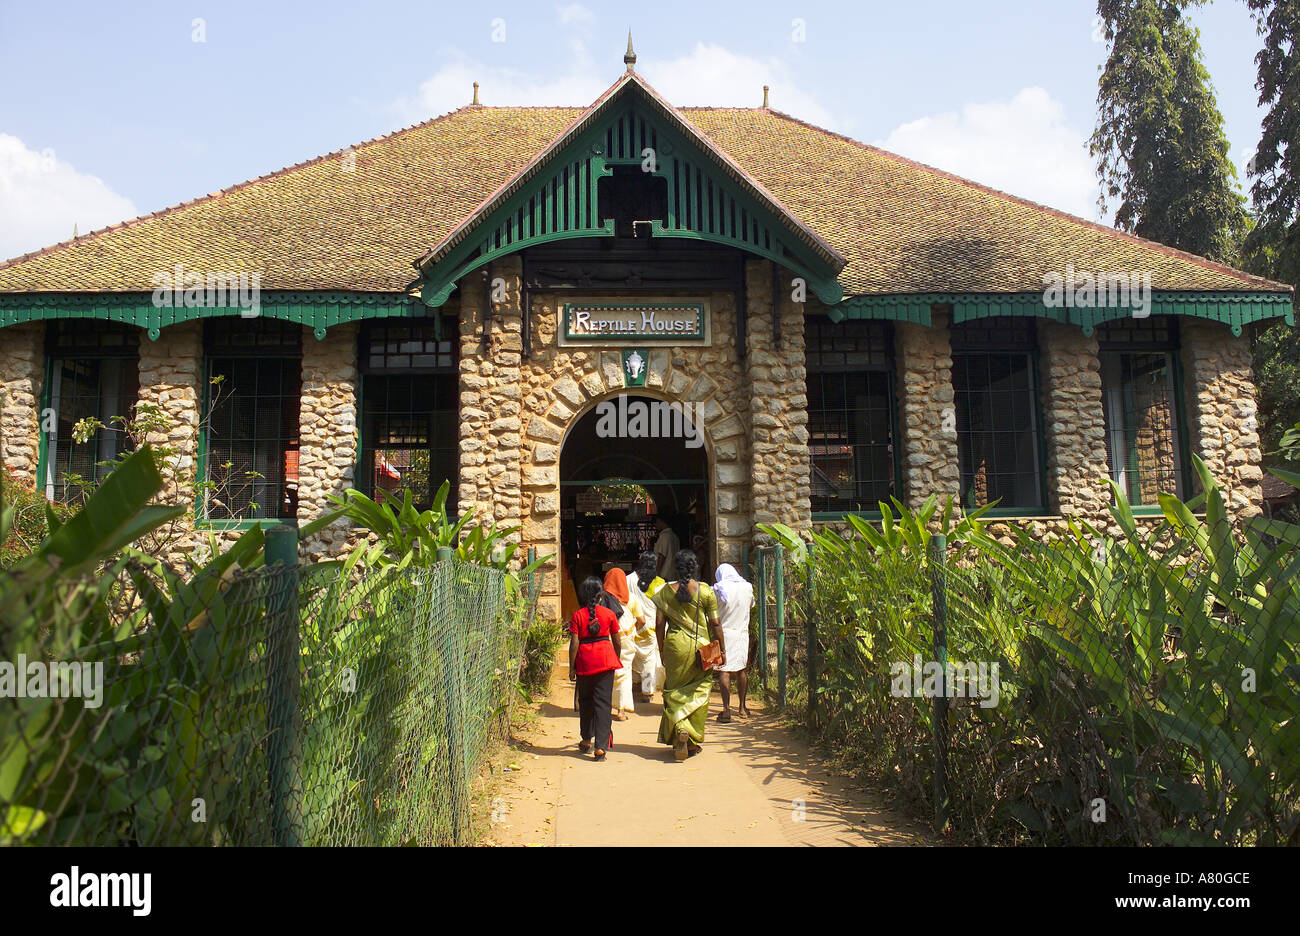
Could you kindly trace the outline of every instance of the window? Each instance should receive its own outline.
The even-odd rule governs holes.
[[[426,510],[444,479],[451,483],[447,504],[448,514],[456,514],[456,487],[459,461],[458,428],[459,423],[456,343],[448,338],[437,340],[434,322],[366,322],[361,334],[360,358],[362,377],[362,448],[357,483],[368,496],[403,499],[409,489],[415,506]],[[455,324],[450,324],[444,333],[455,336]]]
[[[1045,510],[1039,432],[1039,407],[1035,365],[1034,321],[1007,317],[980,319],[952,326],[953,382],[960,476],[960,499],[965,508],[975,508],[996,502],[998,508]]]
[[[895,410],[892,329],[889,322],[851,320],[836,324],[820,316],[806,319],[807,388],[811,471],[811,507],[814,512],[870,511],[896,494],[895,433]]]
[[[43,484],[48,499],[74,503],[83,502],[86,490],[77,480],[88,483],[100,481],[110,470],[109,464],[129,447],[129,440],[115,417],[130,418],[138,398],[139,328],[126,324],[81,319],[53,321],[47,329],[46,348],[49,378],[46,385],[44,407],[54,412],[53,432],[48,432]],[[84,443],[73,443],[73,428],[82,419],[94,419],[105,425]]]
[[[1107,458],[1111,477],[1123,489],[1132,505],[1157,506],[1159,492],[1182,497],[1184,492],[1183,423],[1179,410],[1177,358],[1178,344],[1177,321],[1171,317],[1159,316],[1145,319],[1129,319],[1107,323],[1097,328],[1106,425]]]
[[[295,518],[297,503],[300,398],[301,392],[302,326],[272,319],[219,318],[206,320],[204,335],[206,384],[204,464],[206,515],[210,520]]]

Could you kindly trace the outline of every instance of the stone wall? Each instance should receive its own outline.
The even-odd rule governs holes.
[[[1180,322],[1183,370],[1186,385],[1184,395],[1191,449],[1203,459],[1212,475],[1221,486],[1229,514],[1236,516],[1254,516],[1262,511],[1262,462],[1249,339],[1233,336],[1227,325],[1185,317]]]
[[[741,477],[741,483],[752,481],[752,515],[743,525],[779,522],[804,530],[811,524],[806,365],[804,334],[805,304],[792,301],[791,276],[781,269],[775,280],[780,309],[779,341],[773,329],[773,271],[771,262],[750,260],[745,265],[747,304],[747,355],[744,363],[749,400],[751,435],[751,460],[748,477]]]
[[[358,322],[330,327],[324,339],[317,341],[311,329],[304,328],[300,414],[300,439],[297,520],[304,524],[335,508],[328,495],[338,495],[354,485],[354,470],[357,454],[357,401],[358,387],[357,354]],[[304,557],[315,559],[338,555],[345,551],[350,540],[350,524],[346,521],[338,521],[300,545]]]
[[[948,328],[949,314],[935,311],[931,327],[899,321],[895,328],[896,369],[899,375],[899,419],[902,437],[903,495],[900,499],[909,507],[918,507],[932,494],[958,496],[960,478],[957,445],[956,418],[952,385],[952,355]]]
[[[31,322],[7,327],[0,331],[0,441],[4,466],[15,480],[27,485],[36,486],[40,442],[39,407],[45,370],[44,353],[45,322]]]
[[[1109,476],[1105,438],[1105,417],[1097,337],[1084,337],[1081,327],[1040,319],[1037,332],[1040,366],[1040,398],[1045,424],[1045,440],[1047,452],[1047,500],[1049,513],[1094,520],[1109,517],[1110,489],[1103,483]]]
[[[203,394],[202,377],[202,321],[190,321],[161,329],[157,341],[151,341],[142,335],[139,348],[139,403],[159,407],[167,425],[166,430],[148,434],[146,441],[157,448],[172,450],[163,465],[164,489],[159,499],[162,503],[193,506],[195,494],[194,484],[199,442],[200,409]]]

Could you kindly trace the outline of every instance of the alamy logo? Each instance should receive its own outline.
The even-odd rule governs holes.
[[[77,865],[73,865],[69,873],[55,873],[50,880],[51,885],[50,906],[55,907],[75,908],[82,907],[130,907],[133,915],[139,917],[148,916],[151,911],[151,873],[82,873]]]
[[[1076,272],[1072,264],[1066,264],[1064,274],[1052,272],[1043,275],[1044,287],[1043,305],[1049,308],[1129,308],[1134,318],[1145,318],[1151,314],[1152,300],[1152,278],[1150,272],[1120,272],[1106,273]]]
[[[102,706],[104,686],[102,662],[45,662],[38,660],[28,661],[24,654],[19,653],[16,662],[0,661],[0,698],[83,698],[85,708],[94,709]]]
[[[698,428],[701,404],[628,399],[627,395],[621,395],[615,400],[603,401],[596,406],[597,417],[596,433],[598,438],[683,438],[686,448],[700,448],[703,444],[702,434]]]
[[[933,660],[923,662],[920,654],[915,654],[913,663],[895,662],[890,664],[891,684],[891,695],[896,698],[916,697],[979,698],[981,708],[996,708],[1000,698],[999,664],[979,662],[956,663],[949,660],[945,665]]]
[[[257,318],[260,314],[260,273],[211,273],[185,272],[183,264],[177,264],[172,272],[157,272],[150,281],[154,287],[152,301],[156,308],[238,308],[243,318]]]

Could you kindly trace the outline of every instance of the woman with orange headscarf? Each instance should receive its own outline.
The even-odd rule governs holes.
[[[636,653],[634,638],[638,623],[629,607],[630,595],[626,574],[618,567],[609,570],[604,579],[604,593],[599,602],[617,615],[621,645],[620,658],[621,668],[615,672],[612,702],[612,717],[618,721],[627,720],[628,716],[635,713],[632,677],[632,663]]]

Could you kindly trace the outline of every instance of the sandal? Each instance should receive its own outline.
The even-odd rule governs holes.
[[[596,749],[594,756],[594,761],[603,761],[606,756],[606,751],[600,749]]]
[[[684,761],[688,755],[688,733],[684,730],[679,730],[674,745],[674,756],[677,761]]]
[[[720,723],[729,723],[732,721],[732,717],[729,711],[725,710],[718,715],[717,720]]]
[[[578,749],[584,754],[590,751],[593,743],[589,740],[581,740],[578,745]]]

